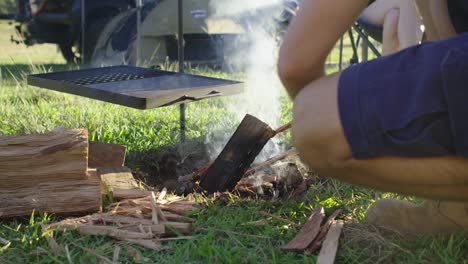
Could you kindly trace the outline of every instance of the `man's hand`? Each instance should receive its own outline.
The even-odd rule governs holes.
[[[351,26],[367,4],[368,0],[302,0],[299,11],[291,24],[285,37],[284,42],[280,50],[278,69],[280,77],[290,96],[294,98],[302,88],[312,81],[324,76],[324,66],[326,58],[334,46],[337,41]]]

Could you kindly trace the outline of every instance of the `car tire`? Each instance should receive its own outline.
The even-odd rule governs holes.
[[[85,63],[89,63],[91,61],[92,55],[96,46],[98,40],[102,31],[108,23],[116,14],[112,13],[103,14],[101,17],[90,19],[89,18],[86,29],[87,28],[85,36],[85,49],[83,57]]]

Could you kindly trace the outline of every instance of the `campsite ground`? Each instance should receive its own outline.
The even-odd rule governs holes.
[[[192,240],[167,243],[164,250],[156,252],[99,237],[81,237],[76,233],[54,234],[58,244],[68,248],[70,260],[65,253],[57,256],[48,251],[47,241],[40,229],[40,224],[58,218],[42,214],[33,215],[28,219],[4,220],[0,222],[0,238],[10,241],[9,245],[0,245],[0,263],[96,263],[98,259],[82,250],[79,246],[91,249],[98,253],[111,259],[116,244],[123,248],[120,261],[124,263],[315,263],[315,256],[283,252],[278,248],[294,236],[299,228],[269,219],[264,226],[249,225],[255,221],[265,219],[259,211],[266,211],[298,223],[303,223],[313,208],[320,205],[326,207],[328,215],[335,209],[344,209],[341,218],[347,221],[338,256],[339,263],[468,263],[468,233],[442,237],[423,236],[413,237],[367,226],[362,221],[366,210],[376,199],[394,197],[421,202],[413,197],[400,197],[393,194],[377,192],[317,177],[308,193],[299,200],[283,199],[273,201],[259,197],[242,198],[234,194],[228,196],[224,199],[215,201],[209,197],[196,196],[197,200],[207,205],[192,215],[197,218]],[[26,86],[25,77],[28,73],[68,69],[54,45],[38,45],[30,48],[10,43],[11,26],[4,22],[0,22],[0,119],[0,135],[12,135],[22,133],[35,133],[48,131],[57,127],[88,128],[91,140],[124,144],[128,146],[128,166],[135,171],[158,169],[157,155],[147,154],[178,151],[178,107],[169,107],[147,111],[141,111]],[[227,127],[232,131],[237,125],[232,113],[222,107],[227,100],[239,100],[234,97],[193,103],[188,106],[188,140],[196,146],[203,145],[207,135]],[[291,103],[284,96],[282,109],[284,122],[290,119]],[[39,247],[46,249],[46,253],[38,257],[30,253]],[[194,69],[198,73],[229,77],[225,74]],[[137,258],[130,248],[136,249],[142,256]],[[284,137],[283,143],[290,146],[290,137]]]

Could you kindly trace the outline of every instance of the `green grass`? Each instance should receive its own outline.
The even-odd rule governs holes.
[[[282,252],[279,247],[294,236],[298,228],[270,219],[262,226],[252,225],[254,221],[265,219],[259,212],[263,210],[298,223],[303,223],[312,209],[320,205],[327,207],[327,214],[338,208],[343,209],[342,219],[346,219],[347,223],[338,254],[338,263],[468,263],[468,248],[467,233],[443,237],[424,236],[420,237],[407,237],[375,229],[362,223],[365,211],[376,199],[394,197],[413,200],[417,199],[376,192],[330,180],[317,179],[306,196],[298,200],[283,198],[275,201],[259,198],[241,198],[235,195],[228,195],[213,202],[211,198],[196,196],[207,206],[194,214],[197,219],[192,240],[166,243],[164,251],[156,252],[101,237],[82,237],[74,232],[63,234],[57,233],[53,235],[62,249],[66,246],[73,263],[99,263],[97,259],[81,248],[88,248],[111,259],[116,245],[121,247],[120,262],[125,263],[315,263],[315,256]],[[142,162],[153,162],[144,154],[178,147],[179,137],[179,119],[177,106],[153,110],[142,111],[59,93],[25,86],[25,75],[29,73],[67,69],[59,55],[51,45],[28,48],[14,45],[0,39],[0,73],[0,135],[44,132],[59,126],[76,128],[83,127],[88,129],[91,140],[124,144],[128,146],[129,166],[136,171]],[[54,255],[49,249],[39,224],[56,220],[58,217],[36,214],[29,219],[18,219],[0,222],[0,237],[11,241],[9,245],[0,245],[0,263],[69,263],[66,252]],[[224,108],[227,101],[242,103],[241,96],[204,101],[188,104],[187,135],[190,141],[203,142],[208,134],[227,129],[232,131],[238,125],[233,113]],[[291,120],[291,103],[287,97],[282,97],[282,121]],[[232,78],[224,74],[195,69],[195,73]],[[39,256],[30,253],[39,247],[45,249],[46,253]],[[0,32],[7,31],[7,23],[0,25]],[[328,61],[336,62],[336,50]],[[291,143],[287,134],[283,139],[286,145]],[[351,53],[346,49],[346,57]]]

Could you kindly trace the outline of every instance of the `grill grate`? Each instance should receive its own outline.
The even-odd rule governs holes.
[[[109,74],[104,74],[96,76],[92,76],[78,79],[74,80],[64,80],[65,83],[68,83],[80,85],[88,85],[104,83],[113,82],[132,80],[142,79],[145,78],[143,75],[139,75],[123,73],[111,73]]]
[[[165,106],[180,103],[187,101],[194,101],[216,96],[234,94],[242,92],[242,86],[239,82],[177,73],[129,66],[114,66],[111,67],[60,72],[31,75],[28,76],[28,83],[36,86],[95,99],[127,106],[139,109],[147,109]]]

